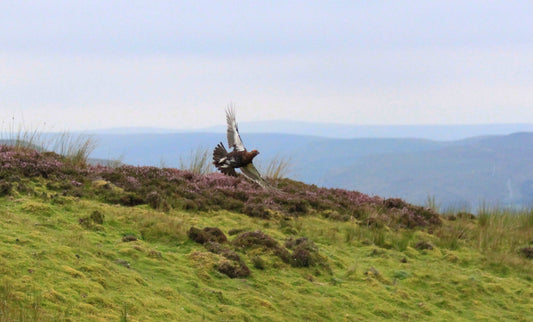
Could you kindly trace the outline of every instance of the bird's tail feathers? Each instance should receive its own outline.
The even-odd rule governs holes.
[[[218,167],[219,166],[225,161],[223,160],[227,155],[228,153],[224,146],[222,142],[220,142],[215,148],[213,152],[213,164]]]

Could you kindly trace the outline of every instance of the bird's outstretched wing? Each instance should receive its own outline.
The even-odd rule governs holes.
[[[244,151],[245,149],[244,145],[238,131],[238,126],[236,121],[234,107],[230,106],[226,109],[227,131],[227,136],[228,144],[230,149],[234,148],[238,151]]]
[[[264,188],[271,188],[271,187],[262,177],[259,172],[253,164],[254,163],[250,163],[244,167],[241,167],[240,169],[244,175]]]

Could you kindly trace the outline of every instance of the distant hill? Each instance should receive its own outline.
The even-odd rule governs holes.
[[[390,153],[379,153],[363,157],[353,161],[349,166],[331,169],[324,177],[324,186],[336,186],[364,191],[368,193],[386,196],[397,196],[415,203],[424,203],[428,197],[434,197],[443,207],[460,207],[475,208],[482,204],[506,206],[533,206],[533,133],[518,133],[513,135],[491,137],[461,141],[443,146],[439,149],[415,152],[409,151]]]
[[[533,133],[525,132],[498,136],[482,136],[453,141],[438,141],[423,139],[395,138],[365,138],[339,139],[311,136],[284,134],[247,133],[243,137],[248,148],[257,148],[261,153],[256,159],[259,165],[266,164],[276,156],[289,158],[292,165],[291,178],[319,186],[345,188],[386,197],[401,197],[412,203],[423,204],[432,196],[443,207],[463,207],[476,209],[481,203],[520,206],[533,204]],[[99,159],[118,159],[127,164],[178,167],[180,157],[187,157],[191,151],[200,148],[210,149],[220,141],[225,142],[225,133],[188,133],[95,134],[98,145],[91,157]]]
[[[451,125],[356,125],[336,123],[322,123],[300,122],[284,120],[276,120],[272,121],[239,122],[239,127],[242,133],[280,133],[294,135],[313,136],[342,139],[365,138],[415,138],[445,141],[451,141],[486,135],[504,135],[519,132],[533,132],[533,124],[524,123],[508,124],[473,124]],[[226,129],[224,124],[217,126],[200,129],[176,129],[145,127],[115,128],[93,131],[100,134],[151,134],[188,133],[225,133]]]

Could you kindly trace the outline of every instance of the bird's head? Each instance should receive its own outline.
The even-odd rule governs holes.
[[[251,152],[253,155],[254,156],[258,155],[260,153],[258,151],[254,149],[254,150],[251,151]]]

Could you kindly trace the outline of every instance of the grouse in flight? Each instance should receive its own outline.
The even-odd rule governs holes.
[[[219,143],[214,150],[213,155],[213,164],[224,174],[232,176],[237,176],[235,169],[238,167],[247,178],[257,183],[264,188],[268,187],[267,182],[262,177],[252,162],[253,158],[259,154],[258,150],[247,151],[239,134],[238,128],[235,116],[235,112],[233,107],[228,107],[226,110],[227,132],[227,137],[229,148],[234,150],[228,153],[222,142]]]

